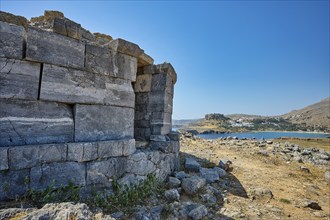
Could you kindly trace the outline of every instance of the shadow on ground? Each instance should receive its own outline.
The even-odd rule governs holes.
[[[229,168],[227,171],[227,175],[224,177],[220,178],[220,180],[214,183],[209,184],[218,189],[223,194],[230,194],[241,197],[245,198],[249,198],[247,194],[247,192],[241,183],[235,176],[235,175],[231,173],[232,169],[233,168]],[[199,173],[190,172],[186,170],[185,171],[184,162],[186,157],[194,158],[196,161],[200,163],[202,167],[207,168],[212,168],[218,165],[213,163],[208,160],[203,158],[197,157],[194,155],[182,152],[180,152],[180,168],[187,173],[192,175],[196,174],[197,175]],[[233,218],[223,215],[216,214],[218,215],[216,216],[222,220],[233,220]],[[217,207],[218,211],[224,206],[224,202],[222,201],[217,201]]]

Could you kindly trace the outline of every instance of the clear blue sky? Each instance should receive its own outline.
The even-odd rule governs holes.
[[[159,1],[155,2],[145,1],[25,1],[1,0],[1,10],[30,18],[42,15],[44,10],[60,10],[68,17],[93,32],[102,32],[117,38],[122,38],[136,43],[155,59],[155,63],[170,62],[174,66],[178,75],[175,91],[173,119],[201,118],[204,114],[216,112],[225,114],[240,113],[266,115],[278,115],[319,101],[329,96],[329,1],[192,1]]]

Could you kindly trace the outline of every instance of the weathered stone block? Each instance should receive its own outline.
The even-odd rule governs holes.
[[[143,152],[136,152],[128,158],[127,165],[127,172],[130,173],[140,175],[147,175],[153,173],[156,169],[156,167],[154,163],[149,160],[148,161],[147,155]]]
[[[108,46],[114,50],[121,53],[137,58],[141,55],[142,55],[144,51],[136,44],[135,44],[119,38],[120,39],[111,40],[113,41],[109,42]]]
[[[127,162],[126,158],[112,158],[105,160],[101,161],[97,161],[91,162],[87,164],[87,185],[93,185],[95,184],[110,187],[112,186],[112,178],[114,177],[117,179],[123,175],[126,172]]]
[[[137,59],[134,57],[123,54],[118,53],[116,56],[116,63],[118,72],[117,75],[120,78],[126,79],[132,81],[132,82],[136,81],[137,69]]]
[[[81,38],[81,32],[80,34],[81,25],[68,19],[67,18],[65,24],[66,28],[67,36],[75,39],[80,40]]]
[[[81,103],[96,104],[113,105],[129,107],[134,107],[135,99],[134,92],[131,83],[125,80],[113,78],[98,74],[93,74],[88,72],[45,64],[43,70],[43,74],[41,86],[40,97],[41,100],[46,100],[70,103]]]
[[[135,151],[135,140],[133,139],[128,139],[126,140],[120,140],[106,141],[98,142],[98,150],[99,158],[117,157],[122,156],[127,156],[133,154]]]
[[[67,146],[64,144],[48,144],[46,145],[33,145],[29,146],[13,147],[9,148],[8,152],[9,158],[9,166],[11,170],[16,170],[34,167],[43,163],[58,162],[65,161],[67,153]]]
[[[8,23],[0,21],[0,57],[12,58],[17,59],[22,59],[23,57],[24,41],[24,33],[25,31],[23,27]]]
[[[148,104],[149,98],[149,93],[138,93],[140,92],[136,93],[135,100],[137,105],[143,105],[140,107],[146,106]],[[141,111],[141,109],[138,110]]]
[[[111,140],[131,138],[133,137],[134,121],[134,109],[130,108],[111,106],[89,105],[81,105],[79,104],[75,106],[75,141],[90,141]]]
[[[142,53],[138,58],[138,67],[144,67],[142,66],[152,65],[154,62],[153,58],[148,55],[144,53]]]
[[[151,141],[150,146],[150,148],[153,150],[157,150],[166,153],[178,153],[180,148],[179,143],[178,141]]]
[[[67,159],[69,161],[73,161],[82,162],[94,160],[98,158],[98,149],[97,142],[92,142],[90,143],[69,143],[67,144],[68,148],[68,152]]]
[[[14,15],[10,13],[2,11],[0,11],[0,21],[17,25],[26,28],[28,24],[28,20],[25,17]]]
[[[151,134],[156,135],[166,135],[170,133],[172,128],[172,126],[168,124],[164,124],[162,125],[151,125]]]
[[[39,189],[37,190],[43,189],[49,186],[54,179],[55,182],[54,187],[56,188],[62,185],[67,185],[71,181],[76,185],[84,186],[86,183],[85,179],[86,171],[85,165],[80,163],[72,162],[67,162],[63,163],[56,163],[46,164],[36,167],[31,168],[30,181],[30,187],[33,189]]]
[[[134,91],[137,92],[149,92],[151,91],[152,75],[150,74],[144,74],[142,75],[138,75],[136,78],[135,86],[134,87]]]
[[[160,74],[164,73],[169,75],[172,80],[173,84],[175,84],[177,80],[177,75],[173,67],[170,63],[168,63],[164,62],[166,63],[155,65],[151,65],[143,67],[143,72],[146,74]]]
[[[150,123],[149,120],[135,120],[135,122],[134,123],[136,127],[143,128],[149,128],[150,127]]]
[[[171,113],[163,112],[152,112],[151,119],[151,124],[154,125],[171,125],[172,121],[172,115]]]
[[[40,64],[26,61],[21,61],[12,59],[0,58],[0,98],[13,98],[17,99],[38,100],[39,83],[40,69]]]
[[[115,77],[117,77],[118,71],[116,68],[115,63],[116,56],[115,51],[105,47],[97,46],[89,44],[87,44],[86,47],[86,69],[89,71]]]
[[[52,23],[52,26],[53,32],[66,36],[67,34],[67,32],[65,24],[65,19],[61,18],[55,17]]]
[[[26,59],[34,61],[41,62],[63,66],[77,68],[84,68],[84,62],[85,44],[76,40],[51,32],[44,31],[36,28],[29,27],[27,33],[27,44]]]
[[[68,105],[57,103],[34,101],[10,100],[6,100],[0,99],[0,146],[8,146],[32,144],[51,143],[56,143],[69,142],[73,141],[73,134],[74,128],[72,110]]]
[[[151,134],[150,128],[141,128],[135,127],[134,130],[134,138],[137,140],[143,141],[145,140],[149,140],[149,138]]]
[[[151,112],[161,112],[172,113],[173,100],[172,96],[167,93],[161,92],[151,92],[149,95],[149,100],[148,111]]]
[[[151,91],[156,92],[160,92],[164,93],[165,92],[173,96],[173,85],[172,80],[168,74],[160,73],[161,74],[156,74],[152,75],[152,82]]]
[[[20,196],[24,195],[24,192],[25,194],[27,188],[25,182],[26,178],[29,178],[30,173],[28,168],[24,170],[15,171],[1,172],[0,173],[0,200],[14,199]]]
[[[8,163],[8,148],[0,147],[0,171],[3,170],[7,170],[9,168]]]

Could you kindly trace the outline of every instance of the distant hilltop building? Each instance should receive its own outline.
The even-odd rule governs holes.
[[[205,116],[205,120],[227,120],[229,119],[222,114],[217,113],[213,113],[211,114],[206,114]]]

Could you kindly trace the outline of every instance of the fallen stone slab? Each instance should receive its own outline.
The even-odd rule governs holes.
[[[191,176],[193,177],[185,178],[182,181],[182,188],[188,195],[192,195],[194,194],[200,189],[205,186],[206,182],[207,181],[203,178],[196,176]]]
[[[213,183],[219,180],[219,175],[216,169],[202,168],[200,168],[200,173],[201,177],[205,178],[207,183]]]
[[[198,172],[200,171],[201,166],[195,159],[188,157],[186,157],[185,160],[185,169],[189,171]]]

